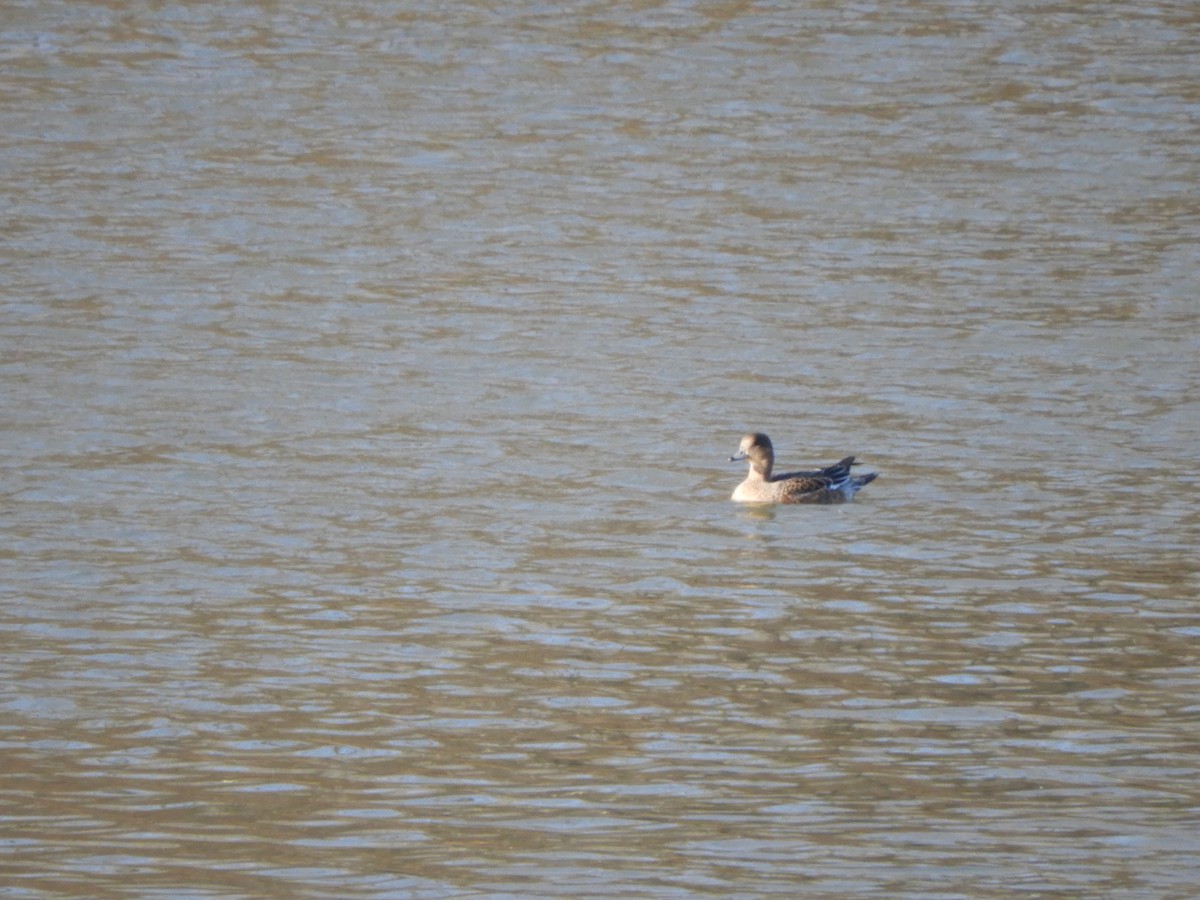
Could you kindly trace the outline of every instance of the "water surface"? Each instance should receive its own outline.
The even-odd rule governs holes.
[[[347,4],[15,4],[0,30],[0,162],[6,182],[0,289],[3,451],[0,851],[11,896],[973,896],[1186,896],[1200,874],[1196,453],[1200,440],[1197,273],[1200,15],[1187,4],[639,4]],[[727,500],[742,471],[724,461],[751,428],[770,432],[784,466],[813,466],[852,453],[881,477],[846,507],[738,507]]]

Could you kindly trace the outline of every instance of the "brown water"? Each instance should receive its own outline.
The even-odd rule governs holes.
[[[358,4],[9,4],[0,23],[0,162],[5,180],[1,282],[3,548],[0,552],[0,894],[7,896],[910,896],[1192,896],[1200,873],[1200,613],[1196,564],[1200,219],[1200,13],[1193,4]],[[743,472],[724,461],[751,427],[771,433],[784,466],[809,466],[853,453],[881,476],[849,507],[743,508],[726,499]]]

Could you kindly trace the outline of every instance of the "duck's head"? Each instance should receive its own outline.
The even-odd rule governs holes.
[[[730,461],[738,461],[747,460],[752,468],[766,475],[770,472],[773,462],[773,446],[768,436],[764,433],[756,432],[744,436],[740,442],[738,454],[730,457]]]

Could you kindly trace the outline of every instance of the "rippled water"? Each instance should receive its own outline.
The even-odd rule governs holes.
[[[1200,674],[1196,495],[1200,416],[1196,276],[1200,235],[1200,15],[1191,4],[461,4],[39,4],[10,4],[0,30],[0,166],[5,174],[0,347],[4,542],[0,557],[0,892],[8,896],[1043,896],[1187,896],[1200,874]],[[810,466],[853,453],[881,477],[847,507],[740,507],[726,499],[743,472],[725,461],[747,429],[768,430],[785,466]]]

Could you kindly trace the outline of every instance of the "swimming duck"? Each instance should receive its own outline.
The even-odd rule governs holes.
[[[749,460],[749,471],[747,477],[735,490],[731,499],[740,502],[807,503],[829,504],[851,501],[857,491],[876,478],[877,472],[853,477],[850,467],[855,464],[855,456],[848,456],[831,466],[818,470],[772,475],[774,460],[773,444],[765,433],[751,433],[742,438],[737,455],[730,457],[730,461]]]

